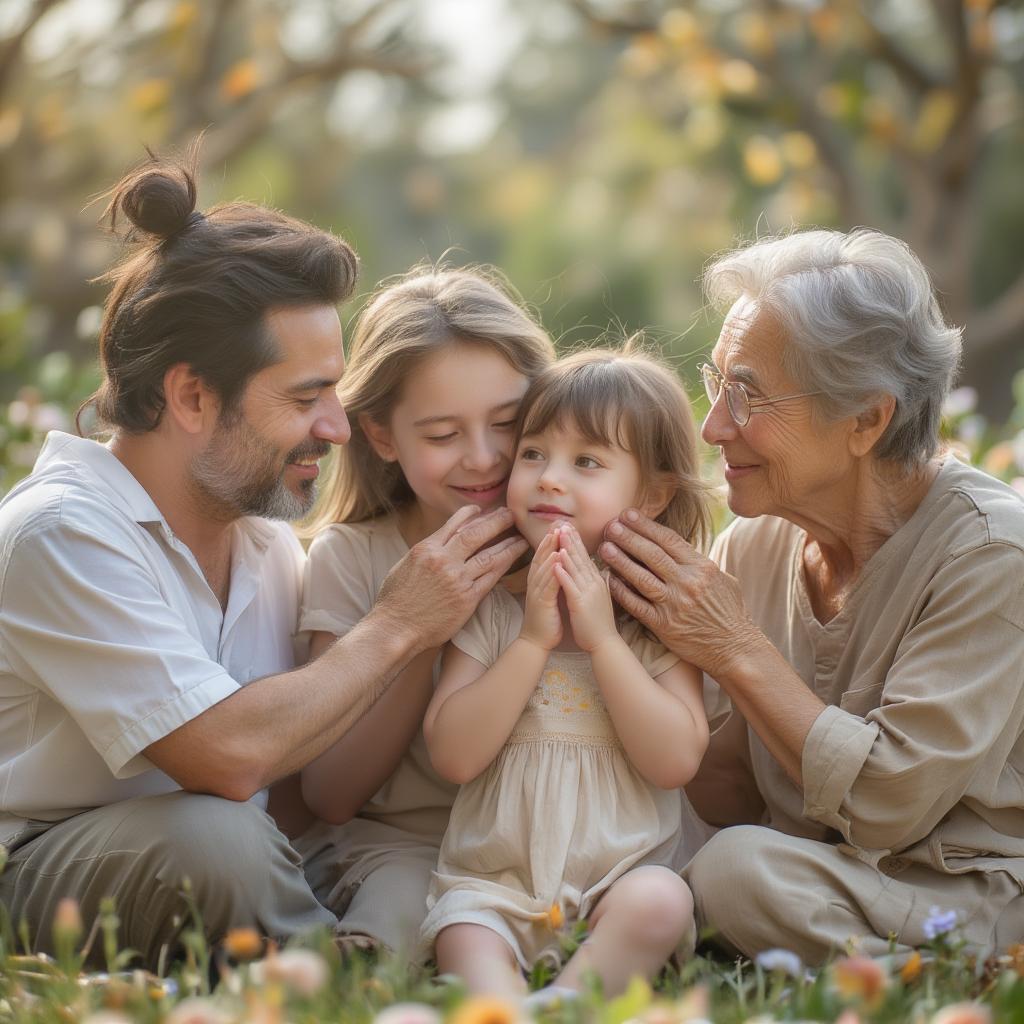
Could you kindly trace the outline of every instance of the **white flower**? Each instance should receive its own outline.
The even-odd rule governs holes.
[[[185,999],[173,1007],[164,1019],[164,1024],[227,1024],[232,1019],[230,1014],[209,999],[197,997]]]
[[[328,965],[322,956],[313,951],[300,949],[290,949],[278,953],[252,965],[252,977],[258,982],[276,982],[286,985],[301,996],[310,997],[320,991],[328,981],[329,973]]]
[[[927,939],[931,941],[942,935],[949,933],[957,926],[957,914],[955,910],[943,911],[937,906],[932,906],[928,916],[923,925],[923,931]]]
[[[786,974],[795,979],[800,979],[803,975],[803,966],[799,957],[794,953],[786,949],[776,948],[763,951],[755,956],[755,962],[762,970],[770,972],[779,971]]]
[[[1011,443],[1015,462],[1018,469],[1024,472],[1024,429],[1016,434]]]
[[[947,397],[942,407],[942,416],[949,418],[954,418],[971,412],[977,407],[978,393],[973,387],[964,386],[953,390]]]
[[[425,1004],[417,1003],[398,1003],[384,1009],[375,1016],[373,1024],[441,1024],[442,1017],[438,1010]]]
[[[975,413],[964,417],[958,424],[956,428],[956,437],[965,444],[972,447],[980,443],[988,426],[986,418]]]
[[[87,1015],[81,1020],[81,1024],[132,1024],[132,1019],[123,1013],[119,1011],[107,1009],[102,1009]]]

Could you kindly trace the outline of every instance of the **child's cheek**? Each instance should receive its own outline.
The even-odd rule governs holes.
[[[507,507],[513,512],[516,528],[522,533],[528,517],[528,487],[525,482],[523,474],[518,472],[514,465],[510,475],[507,487]]]

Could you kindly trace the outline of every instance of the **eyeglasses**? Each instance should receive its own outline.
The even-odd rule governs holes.
[[[724,390],[728,412],[738,427],[745,426],[753,413],[761,411],[761,407],[773,405],[780,402],[822,394],[821,390],[761,399],[752,399],[742,383],[735,381],[726,381],[723,375],[713,364],[704,363],[699,368],[707,395],[713,407]]]

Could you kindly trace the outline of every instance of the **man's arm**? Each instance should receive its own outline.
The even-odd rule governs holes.
[[[439,531],[413,547],[386,577],[376,604],[366,618],[316,660],[295,671],[255,680],[144,749],[148,759],[185,789],[243,801],[271,783],[298,770],[328,749],[364,714],[413,657],[444,642],[462,626],[482,599],[527,547],[520,536],[491,543],[511,525],[511,513],[503,508],[481,516],[473,506],[462,508]]]
[[[186,790],[212,793],[229,799],[244,800],[271,783],[302,768],[345,734],[376,700],[415,653],[422,639],[412,627],[396,629],[392,618],[373,612],[315,661],[298,670],[253,681],[145,749],[147,758]]]

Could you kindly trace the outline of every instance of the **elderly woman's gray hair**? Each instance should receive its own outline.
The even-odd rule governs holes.
[[[743,295],[758,302],[758,316],[767,314],[787,339],[782,361],[786,369],[806,390],[823,392],[817,400],[819,410],[831,420],[857,414],[870,407],[882,393],[896,398],[894,417],[875,448],[875,455],[910,469],[930,459],[938,449],[941,408],[959,364],[962,330],[945,323],[926,269],[905,243],[875,230],[859,228],[848,233],[814,230],[760,240],[715,259],[704,273],[704,287],[710,303],[723,310]]]

